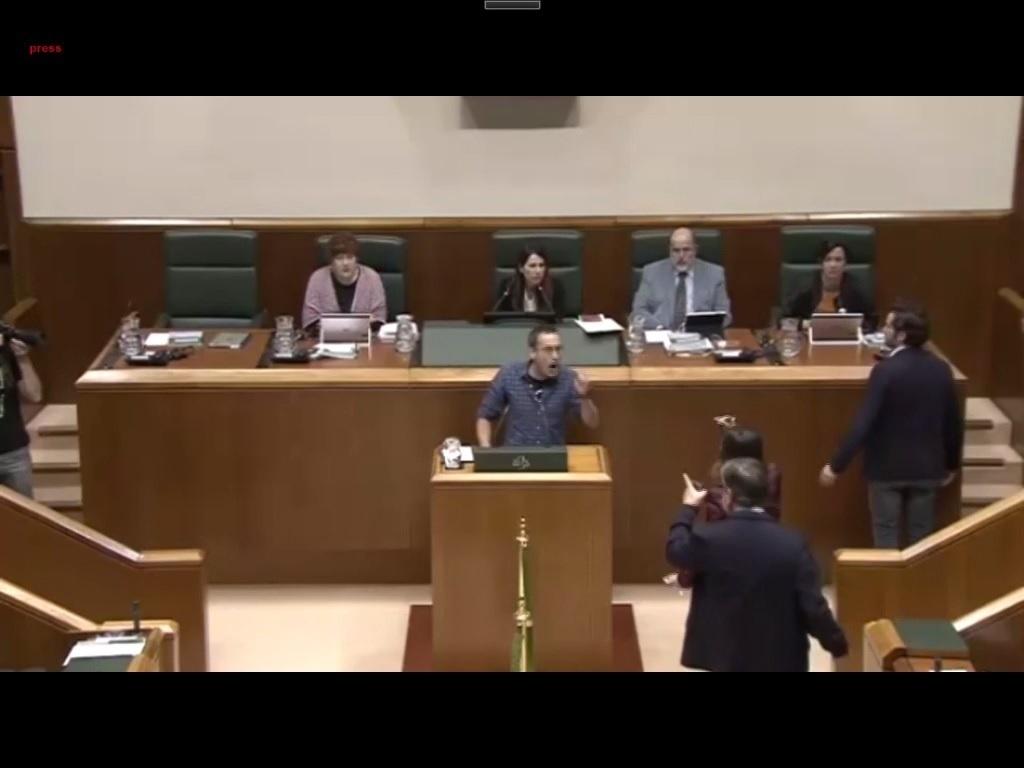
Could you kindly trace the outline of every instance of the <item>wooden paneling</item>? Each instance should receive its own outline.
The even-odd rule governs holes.
[[[2,206],[0,213],[4,221],[3,235],[0,241],[7,248],[4,257],[11,272],[10,280],[4,287],[12,302],[27,296],[31,272],[31,264],[25,248],[28,228],[22,221],[22,213],[17,158],[15,150],[0,150],[0,175]]]
[[[993,321],[993,363],[991,371],[991,396],[995,403],[1012,422],[1012,444],[1018,452],[1024,451],[1024,298],[1011,288],[1005,286],[998,294]]]
[[[421,231],[409,236],[408,295],[411,312],[417,319],[479,319],[494,303],[492,275],[494,265],[490,232],[483,230],[457,230]]]
[[[475,443],[474,416],[495,369],[421,369],[387,353],[374,355],[374,367],[361,367],[360,361],[248,370],[205,369],[178,362],[167,368],[92,371],[80,380],[78,407],[84,505],[89,524],[137,548],[200,546],[207,552],[210,577],[216,581],[425,582],[429,576],[429,459],[447,435]],[[873,360],[863,348],[807,349],[788,366],[719,366],[708,360],[677,361],[653,349],[626,366],[589,368],[602,421],[596,431],[574,424],[568,442],[600,444],[608,449],[613,479],[613,522],[615,581],[656,581],[666,570],[663,553],[668,526],[679,505],[682,470],[704,479],[719,447],[714,417],[729,412],[765,435],[767,458],[784,468],[783,519],[804,532],[827,574],[834,548],[871,544],[865,485],[855,468],[832,491],[817,486],[817,474],[851,424]],[[959,510],[958,486],[940,497],[940,521],[949,522]],[[252,360],[250,351],[238,350],[239,359]]]
[[[59,671],[65,657],[75,641],[73,633],[99,630],[96,624],[6,580],[0,578],[0,635],[4,640],[0,647],[0,669],[11,670],[40,669],[48,671]]]
[[[953,620],[1002,596],[1024,583],[1024,493],[1019,493],[949,526],[905,550],[845,550],[836,553],[835,576],[837,618],[846,633],[851,653],[837,664],[840,670],[851,671],[861,670],[862,632],[866,622],[884,618],[933,618]]]
[[[164,278],[162,267],[162,233],[156,230],[92,231],[30,228],[29,245],[33,263],[33,294],[39,301],[39,310],[49,343],[39,351],[39,367],[49,402],[74,402],[74,380],[84,372],[98,350],[117,326],[119,319],[131,308],[140,311],[143,324],[152,324],[163,308]]]
[[[130,618],[133,601],[139,601],[143,618],[175,620],[181,628],[181,663],[185,671],[204,671],[207,663],[206,622],[206,576],[202,553],[193,550],[139,552],[0,486],[0,564],[3,576],[19,586],[95,622]]]
[[[625,325],[632,300],[631,292],[631,272],[629,258],[629,232],[620,228],[595,228],[584,230],[583,257],[583,312],[588,313],[605,313],[615,317]]]
[[[778,304],[779,279],[781,260],[781,236],[778,226],[728,228],[724,230],[724,263],[733,316],[733,323],[736,327],[755,328],[765,327],[770,319],[772,307]]]
[[[0,98],[0,149],[9,149],[13,150],[15,147],[15,137],[13,115],[12,101],[10,96],[4,96]]]
[[[969,396],[979,396],[990,392],[989,372],[992,349],[992,321],[998,287],[997,263],[1008,237],[1008,218],[998,220],[934,221],[925,226],[913,222],[887,221],[877,225],[877,300],[880,314],[898,298],[911,298],[924,304],[930,316],[932,337],[949,357],[970,379]]]
[[[1002,672],[1024,672],[1024,586],[957,620],[955,626],[969,646],[971,659],[979,671]]]
[[[170,222],[169,226],[195,227],[201,224],[255,229],[260,236],[262,302],[270,314],[299,314],[306,281],[316,263],[315,236],[344,227],[356,232],[395,233],[409,238],[407,292],[410,311],[419,319],[477,319],[493,304],[491,235],[495,228],[510,226],[580,227],[584,235],[584,310],[602,312],[624,319],[630,306],[629,239],[632,230],[681,222],[636,217],[620,219],[402,220],[398,221],[242,220],[231,222]],[[157,221],[140,226],[75,222],[19,225],[28,232],[24,249],[31,261],[16,267],[16,273],[32,274],[29,294],[40,299],[44,325],[51,341],[39,369],[53,402],[73,402],[74,384],[132,300],[147,323],[156,317],[163,305],[162,232]],[[992,317],[1011,233],[1009,214],[925,215],[903,218],[874,214],[875,218],[848,216],[827,221],[873,224],[878,230],[878,295],[880,307],[905,293],[925,302],[932,316],[933,337],[970,379],[971,395],[988,393],[992,351]],[[777,300],[782,224],[816,221],[816,217],[697,217],[686,222],[723,228],[728,285],[737,327],[764,327]]]
[[[509,648],[514,629],[513,613],[517,593],[516,540],[520,518],[526,518],[528,538],[528,575],[538,671],[596,671],[612,669],[612,629],[611,622],[612,570],[611,479],[604,469],[599,446],[572,446],[569,450],[569,472],[544,474],[444,473],[435,456],[431,492],[432,583],[433,589],[433,656],[435,669],[451,671],[503,671],[509,668]]]
[[[999,287],[1007,286],[1024,295],[1024,109],[1022,109],[1020,118],[1019,139],[1017,149],[1012,211],[1010,219],[1010,228],[1008,245],[999,261]]]

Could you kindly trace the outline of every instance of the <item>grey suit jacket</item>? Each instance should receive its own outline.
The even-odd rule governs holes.
[[[675,265],[670,257],[646,265],[643,269],[641,282],[633,301],[633,314],[642,314],[645,318],[645,329],[655,329],[659,327],[671,328],[674,313],[676,289],[675,280]],[[725,324],[730,325],[732,320],[724,270],[721,266],[697,259],[693,268],[693,312],[721,311],[726,313]]]

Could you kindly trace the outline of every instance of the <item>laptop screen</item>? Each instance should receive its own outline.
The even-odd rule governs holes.
[[[370,340],[371,314],[325,314],[320,317],[320,342],[328,344],[341,343],[368,343]]]
[[[687,314],[685,324],[686,332],[691,333],[697,333],[704,337],[712,335],[722,335],[724,327],[726,315],[724,312],[716,311],[710,311],[706,312],[696,312]]]
[[[809,319],[809,324],[813,332],[814,341],[859,341],[859,334],[864,318],[863,314],[855,313],[816,313]]]

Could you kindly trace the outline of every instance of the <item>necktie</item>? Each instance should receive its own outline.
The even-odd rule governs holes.
[[[687,311],[687,277],[688,273],[685,271],[679,271],[675,297],[675,302],[673,318],[671,330],[675,331],[685,322]]]

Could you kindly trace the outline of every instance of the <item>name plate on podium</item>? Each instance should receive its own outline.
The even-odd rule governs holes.
[[[568,472],[568,454],[565,446],[503,446],[490,448],[474,447],[475,472]]]

